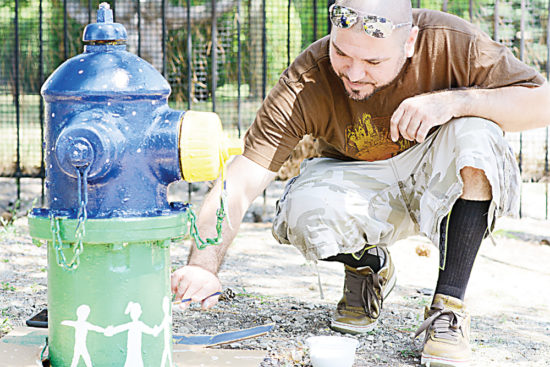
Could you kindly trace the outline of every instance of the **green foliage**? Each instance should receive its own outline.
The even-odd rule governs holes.
[[[15,231],[15,228],[14,223],[17,219],[17,213],[20,208],[20,200],[16,200],[16,201],[12,208],[8,209],[7,213],[8,215],[4,217],[4,215],[0,217],[0,233],[4,232],[5,233],[10,233]]]
[[[524,27],[524,54],[521,53],[521,18],[522,12],[520,0],[499,0],[498,11],[499,22],[498,27],[498,37],[500,42],[511,48],[515,55],[519,58],[523,57],[523,61],[532,66],[545,75],[547,60],[546,29],[548,22],[548,0],[525,0]],[[473,0],[472,22],[493,38],[494,32],[495,0]],[[469,20],[469,1],[453,1],[447,0],[447,8],[448,12]],[[421,7],[443,11],[444,5],[444,0],[422,0]],[[417,0],[412,0],[412,5],[416,6]]]
[[[20,93],[33,94],[38,94],[42,83],[40,79],[39,63],[40,45],[40,0],[19,0],[18,19]],[[49,75],[55,68],[65,60],[63,21],[63,0],[43,0],[42,5],[43,23],[43,70],[45,76]],[[15,87],[15,29],[14,25],[15,9],[15,2],[11,0],[1,0],[0,5],[0,14],[5,15],[0,18],[0,37],[3,41],[3,45],[0,49],[0,82],[8,86],[13,94]],[[67,23],[67,54],[69,58],[81,51],[82,45],[80,38],[82,27],[68,16]]]
[[[261,0],[243,1],[239,15],[235,6],[233,11],[218,15],[217,54],[218,63],[217,68],[218,73],[217,88],[224,88],[226,83],[236,84],[240,67],[242,84],[248,84],[247,94],[243,98],[256,98],[260,95],[263,56],[262,41],[261,6]],[[266,37],[267,89],[276,83],[281,73],[288,65],[288,60],[293,60],[304,47],[303,43],[301,18],[295,5],[290,6],[290,35],[288,31],[289,18],[288,7],[288,0],[266,0]],[[211,24],[209,19],[201,23],[192,24],[191,36],[193,41],[192,60],[192,82],[191,89],[192,97],[195,102],[209,99],[212,85],[212,59]],[[168,70],[169,80],[173,88],[172,101],[186,101],[188,88],[187,79],[188,56],[187,43],[187,28],[171,30],[168,36]],[[226,89],[217,89],[221,97],[236,98],[236,88],[232,87],[235,93],[229,96]],[[287,36],[290,36],[290,55],[288,51]],[[237,31],[239,19],[241,23],[240,35]],[[241,60],[238,54],[239,46],[241,51]],[[311,9],[307,9],[311,14]]]
[[[410,349],[402,349],[404,350],[399,350],[400,355],[404,358],[413,358],[417,356],[416,352]]]
[[[260,101],[262,96],[276,83],[281,73],[297,55],[317,38],[323,37],[328,31],[326,2],[317,1],[316,33],[314,27],[313,1],[309,0],[291,0],[289,13],[289,0],[266,0],[266,86],[263,90],[263,64],[262,33],[264,27],[261,10],[262,0],[240,0],[240,15],[235,4],[228,12],[218,14],[217,83],[216,95],[218,103],[228,102],[228,106],[236,100],[238,74],[241,73],[241,101]],[[71,14],[66,18],[68,30],[64,31],[63,0],[42,0],[43,12],[43,46],[44,76],[48,75],[67,58],[82,52],[81,36],[84,26],[75,20]],[[19,0],[20,83],[21,93],[38,94],[41,84],[38,59],[40,48],[39,37],[39,0]],[[212,51],[210,17],[206,16],[191,25],[191,35],[193,42],[191,84],[192,103],[202,102],[201,108],[206,108],[211,103],[212,81]],[[546,31],[548,12],[548,0],[525,0],[526,5],[525,22],[525,61],[541,71],[546,69]],[[187,43],[187,26],[176,29],[168,28],[167,39],[167,77],[173,89],[171,101],[179,103],[186,107],[188,86]],[[14,65],[14,26],[13,17],[16,3],[12,0],[0,0],[0,36],[4,43],[0,50],[0,82],[13,95],[15,90]],[[516,55],[520,55],[521,36],[519,32],[521,13],[520,0],[499,0],[499,39],[513,50]],[[488,34],[493,36],[494,0],[473,0],[472,21]],[[466,19],[470,18],[469,1],[421,0],[420,5],[425,8],[441,10],[446,7],[447,11]],[[132,0],[108,1],[115,7],[134,5]],[[188,0],[168,0],[171,5],[185,7]],[[95,19],[95,10],[101,0],[91,0],[92,19]],[[192,6],[210,4],[210,0],[190,0]],[[88,9],[88,0],[70,0],[79,2],[83,9]],[[239,20],[241,27],[240,34],[236,34]],[[417,6],[417,0],[412,0],[412,5]],[[241,54],[240,61],[237,54],[240,48]]]
[[[275,85],[281,74],[295,58],[299,54],[302,49],[302,29],[301,20],[294,4],[291,2],[289,18],[288,0],[266,0],[266,6],[269,16],[266,20],[267,43],[267,61],[268,67],[267,84],[269,89]],[[290,22],[290,32],[288,32],[289,26]]]
[[[4,291],[16,291],[16,288],[13,286],[8,282],[2,282],[0,288],[1,289]]]
[[[1,318],[0,316],[0,333],[2,333],[2,334],[10,332],[12,329],[13,328],[9,319],[10,318],[6,316],[2,316]]]

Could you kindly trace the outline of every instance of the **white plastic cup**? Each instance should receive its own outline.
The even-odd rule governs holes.
[[[309,348],[310,357],[313,367],[350,367],[354,364],[356,349],[359,343],[356,339],[347,337],[335,336],[315,336],[307,339],[306,342]]]

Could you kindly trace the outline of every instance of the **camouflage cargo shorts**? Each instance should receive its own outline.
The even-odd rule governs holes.
[[[462,193],[463,183],[460,170],[467,166],[483,170],[491,185],[492,199],[488,215],[488,224],[492,224],[494,218],[506,215],[517,216],[519,200],[520,176],[514,155],[500,128],[495,123],[481,118],[470,117],[455,119],[442,126],[425,141],[390,159],[375,162],[353,161],[344,161],[328,158],[309,159],[302,163],[300,174],[289,181],[282,196],[277,205],[272,231],[275,238],[281,243],[295,245],[308,260],[322,259],[341,253],[350,253],[362,249],[366,244],[386,246],[406,237],[419,234],[426,236],[439,248],[439,225]],[[445,248],[440,248],[443,254],[447,253]]]

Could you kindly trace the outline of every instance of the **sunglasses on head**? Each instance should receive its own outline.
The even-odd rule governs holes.
[[[390,36],[394,29],[411,25],[413,24],[411,22],[403,23],[394,25],[392,21],[386,18],[374,15],[361,13],[351,8],[334,4],[329,9],[329,14],[331,22],[335,27],[346,29],[351,28],[362,16],[362,22],[363,28],[368,35],[377,38],[386,38]]]

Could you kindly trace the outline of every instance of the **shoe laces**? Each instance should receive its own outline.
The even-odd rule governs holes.
[[[382,307],[383,299],[382,284],[384,280],[378,273],[372,273],[367,275],[363,275],[352,272],[348,272],[349,281],[352,289],[360,289],[360,295],[361,305],[364,309],[367,315],[373,319],[378,318]]]
[[[449,308],[445,308],[441,302],[431,305],[430,314],[431,314],[421,325],[415,333],[415,338],[419,336],[423,331],[433,330],[435,338],[453,341],[457,340],[461,334],[461,329],[464,318],[460,313]]]

